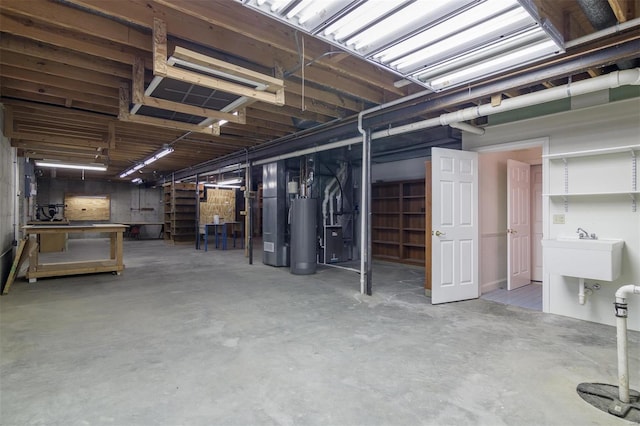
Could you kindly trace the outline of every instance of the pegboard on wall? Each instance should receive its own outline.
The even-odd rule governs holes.
[[[110,195],[104,195],[69,194],[65,194],[65,199],[64,215],[67,220],[82,221],[110,221]]]
[[[200,202],[200,224],[202,225],[214,222],[214,216],[218,214],[220,222],[231,222],[236,220],[235,189],[230,189],[210,188],[206,187],[206,200]]]

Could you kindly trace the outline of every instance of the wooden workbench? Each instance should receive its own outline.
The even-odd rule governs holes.
[[[110,237],[110,259],[48,263],[39,263],[38,250],[30,250],[29,255],[29,267],[25,275],[29,282],[35,282],[37,278],[104,272],[114,272],[119,275],[124,269],[123,258],[123,234],[128,226],[121,224],[96,224],[92,225],[30,225],[22,227],[30,238],[37,239],[37,236],[73,233],[108,233]]]

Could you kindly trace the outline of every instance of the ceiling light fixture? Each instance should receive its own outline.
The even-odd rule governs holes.
[[[124,178],[135,172],[165,156],[169,154],[175,150],[169,146],[165,146],[164,148],[158,151],[148,158],[142,162],[138,163],[134,166],[126,170],[119,175],[120,178]]]
[[[231,189],[239,189],[242,187],[239,185],[226,185],[214,183],[209,183],[204,185],[206,187],[214,188]]]
[[[533,0],[440,0],[436,2],[408,1],[361,0],[351,2],[328,0],[235,0],[246,6],[310,34],[379,66],[384,67],[406,80],[423,85],[435,91],[439,91],[474,82],[498,73],[502,73],[564,52],[564,43],[561,36],[550,23],[540,17]],[[497,61],[492,62],[487,52]]]
[[[229,179],[216,182],[217,185],[229,185],[238,184],[242,182],[242,179],[240,178],[231,178],[233,179]]]
[[[40,167],[53,168],[58,168],[71,169],[82,170],[103,171],[107,171],[107,166],[102,164],[94,164],[96,163],[87,164],[61,163],[47,160],[49,161],[35,161],[35,165]]]

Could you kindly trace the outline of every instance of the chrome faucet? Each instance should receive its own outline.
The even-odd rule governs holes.
[[[580,239],[591,239],[596,240],[597,238],[596,234],[595,233],[589,234],[587,231],[580,227],[579,226],[576,232],[578,233]]]

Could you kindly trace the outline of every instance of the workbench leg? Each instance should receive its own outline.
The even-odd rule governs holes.
[[[116,262],[117,266],[122,267],[124,266],[123,261],[123,232],[121,231],[116,233],[116,241],[115,254]]]
[[[110,259],[116,259],[116,252],[117,254],[116,245],[116,241],[118,232],[113,232],[111,233],[110,234]],[[119,234],[122,235],[122,234],[123,233]]]
[[[29,266],[28,271],[34,273],[37,271],[38,264],[39,260],[39,246],[37,238],[30,236],[32,245],[29,252]],[[29,277],[29,283],[35,283],[37,279]]]

